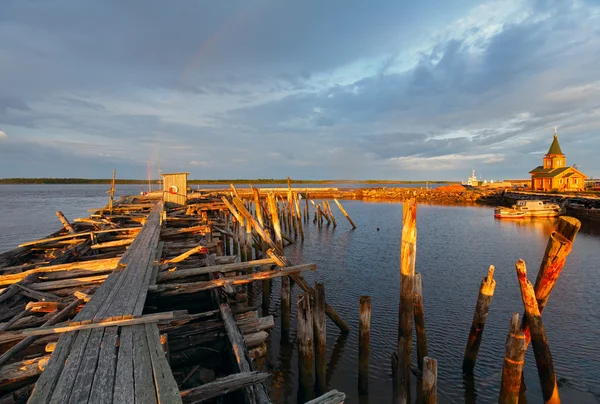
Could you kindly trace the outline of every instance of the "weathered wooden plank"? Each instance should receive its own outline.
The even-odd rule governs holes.
[[[36,338],[35,336],[31,336],[21,341],[6,352],[0,356],[0,367],[8,361],[14,355],[30,345],[34,342]],[[61,321],[67,317],[82,301],[76,300],[70,304],[59,312],[45,323],[47,325],[52,325],[57,323]],[[9,333],[5,332],[1,334],[3,337]]]
[[[268,373],[261,373],[256,371],[233,374],[222,378],[217,379],[212,382],[190,389],[181,392],[181,397],[184,403],[198,403],[216,397],[224,395],[237,390],[263,382],[270,376]]]
[[[133,335],[133,360],[134,380],[135,402],[148,404],[157,403],[156,392],[154,381],[152,365],[145,326],[141,325],[131,326]]]
[[[305,403],[306,404],[343,404],[345,399],[345,394],[336,390],[331,390],[325,394],[312,400]]]
[[[105,274],[101,275],[97,275],[77,278],[43,282],[32,284],[29,290],[38,291],[44,291],[88,285],[103,283],[110,274]],[[36,300],[47,301],[60,299],[56,296],[52,296],[49,294],[42,294],[40,293]]]
[[[134,382],[133,353],[133,336],[132,327],[121,327],[120,340],[119,338],[120,343],[118,351],[118,356],[114,388],[113,403],[134,403]]]
[[[22,382],[37,376],[45,369],[50,359],[50,355],[44,355],[36,358],[23,360],[0,367],[0,389]]]
[[[28,276],[33,274],[63,271],[78,270],[82,269],[94,271],[95,270],[107,270],[116,268],[120,259],[121,258],[108,258],[99,260],[75,262],[71,263],[46,266],[42,266],[27,270],[23,272],[0,276],[0,286],[8,285],[16,283],[24,279]]]
[[[116,371],[117,353],[118,327],[110,327],[105,329],[99,356],[97,368],[94,377],[88,402],[94,404],[107,404],[112,402],[115,375]]]
[[[83,354],[81,370],[77,373],[73,388],[69,398],[69,403],[77,404],[80,403],[87,402],[90,394],[98,361],[99,348],[103,339],[104,329],[96,329],[91,331],[89,339],[87,344],[87,348]],[[94,349],[94,347],[98,347],[98,349]]]
[[[170,367],[164,352],[161,347],[160,338],[158,328],[155,324],[146,324],[145,327],[152,364],[157,397],[160,404],[177,404],[182,402],[177,384],[174,378]]]
[[[257,272],[251,274],[238,276],[229,278],[221,278],[208,281],[198,282],[192,282],[185,284],[174,284],[154,285],[149,287],[149,291],[153,293],[158,293],[164,296],[194,293],[201,291],[209,290],[229,285],[238,285],[250,283],[254,281],[268,279],[285,276],[292,276],[307,270],[316,270],[316,264],[304,264],[302,265],[286,267],[282,270]]]
[[[31,336],[36,336],[77,331],[91,329],[95,329],[116,326],[129,326],[150,323],[156,323],[162,320],[174,319],[180,312],[165,312],[132,317],[127,319],[117,318],[110,318],[95,320],[92,322],[76,322],[61,326],[53,326],[49,323],[48,326],[12,331],[3,333],[0,337],[0,342],[6,342],[15,339]],[[79,300],[72,303],[69,307],[71,310],[81,303]],[[63,315],[62,319],[66,318]]]
[[[63,369],[59,376],[58,381],[52,393],[49,403],[54,404],[63,404],[68,402],[71,393],[83,359],[89,338],[91,334],[91,330],[83,330],[75,335],[75,341],[72,346]]]
[[[217,265],[204,267],[193,268],[189,268],[163,273],[158,276],[158,282],[164,282],[189,277],[207,274],[214,272],[219,272],[224,273],[236,271],[240,271],[256,267],[274,265],[275,261],[271,258],[262,259],[237,263]]]
[[[88,237],[92,235],[120,232],[134,232],[139,231],[142,227],[130,227],[128,228],[122,228],[101,230],[84,232],[59,236],[37,240],[21,244],[19,247],[33,246],[43,244],[54,241],[71,239],[78,237]]]

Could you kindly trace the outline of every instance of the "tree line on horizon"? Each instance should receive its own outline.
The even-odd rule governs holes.
[[[0,178],[0,184],[110,184],[112,179],[62,178]],[[437,181],[439,180],[427,181],[397,180],[293,180],[289,181],[293,184],[331,184],[336,183],[359,184],[420,184],[424,183],[437,184],[443,184],[454,183],[457,181]],[[227,185],[231,183],[236,184],[287,184],[287,179],[266,179],[260,178],[258,179],[219,179],[215,180],[207,179],[189,179],[187,184],[222,184]],[[147,184],[149,180],[133,179],[116,179],[115,184]],[[150,181],[153,184],[159,184],[160,180],[155,179]]]

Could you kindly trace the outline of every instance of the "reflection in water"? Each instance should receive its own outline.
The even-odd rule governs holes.
[[[337,339],[335,344],[327,367],[326,376],[326,381],[328,388],[330,384],[332,377],[338,366],[339,361],[344,351],[344,347],[345,347],[348,336],[347,334],[341,333]]]
[[[477,396],[475,385],[475,380],[474,376],[464,373],[463,374],[464,399],[465,404],[474,404],[478,401],[476,400]]]

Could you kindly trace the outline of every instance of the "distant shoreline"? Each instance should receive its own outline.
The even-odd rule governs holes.
[[[72,178],[0,178],[0,184],[110,184],[112,179],[94,179]],[[426,183],[433,184],[452,184],[459,183],[459,181],[417,181],[395,180],[291,180],[291,184],[422,184]],[[192,185],[203,184],[228,185],[233,184],[286,184],[288,179],[221,179],[217,180],[195,179],[191,179],[187,182]],[[148,184],[148,180],[126,179],[116,179],[115,184]],[[151,184],[158,184],[159,180],[151,180]]]

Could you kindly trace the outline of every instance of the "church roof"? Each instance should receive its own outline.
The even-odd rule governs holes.
[[[552,143],[547,154],[548,155],[563,155],[563,153],[558,142],[558,138],[555,132],[553,141]]]
[[[581,173],[576,169],[572,166],[556,168],[553,169],[543,168],[543,166],[539,166],[530,171],[533,178],[552,178],[560,176],[565,177],[570,176],[574,174],[579,174],[585,177],[585,175]],[[572,171],[569,174],[568,171]]]
[[[543,166],[539,166],[529,172],[535,177],[538,178],[550,178],[555,177],[573,168],[571,167],[564,167],[552,169],[543,168]]]

